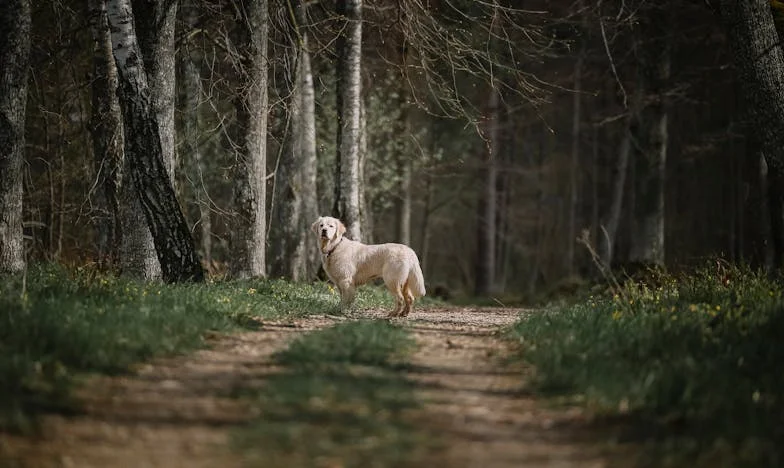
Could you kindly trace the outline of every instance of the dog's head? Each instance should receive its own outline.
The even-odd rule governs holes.
[[[346,228],[340,220],[332,217],[323,216],[319,218],[312,224],[311,228],[321,241],[329,241],[337,239],[342,236],[346,232]]]

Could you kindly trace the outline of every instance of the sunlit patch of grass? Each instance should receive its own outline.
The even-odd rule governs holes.
[[[572,395],[601,414],[624,415],[644,426],[660,460],[674,456],[719,466],[775,466],[784,461],[782,418],[784,414],[784,374],[777,371],[784,359],[781,338],[784,334],[784,286],[762,274],[734,266],[718,277],[713,267],[689,276],[659,278],[655,286],[629,282],[609,297],[594,297],[581,304],[553,309],[521,319],[508,335],[520,344],[521,357],[537,366],[536,387],[545,394]]]
[[[401,371],[413,343],[408,331],[383,321],[364,321],[346,323],[304,335],[274,357],[284,367],[283,371],[269,378],[261,389],[244,396],[260,408],[261,416],[237,435],[236,440],[249,460],[273,466],[404,466],[435,447],[435,437],[412,424],[408,415],[419,407],[412,384]]]

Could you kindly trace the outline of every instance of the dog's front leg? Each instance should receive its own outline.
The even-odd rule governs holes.
[[[356,293],[356,289],[350,281],[343,281],[338,284],[338,286],[341,296],[341,311],[345,313],[349,311],[355,299]]]

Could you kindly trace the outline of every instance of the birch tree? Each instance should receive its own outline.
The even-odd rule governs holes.
[[[182,164],[187,171],[187,176],[193,185],[193,190],[199,214],[198,227],[200,233],[198,237],[202,258],[207,265],[211,265],[212,257],[212,220],[204,174],[204,164],[202,150],[200,146],[202,102],[203,94],[201,79],[202,52],[195,43],[194,36],[191,32],[198,28],[198,9],[193,0],[185,0],[181,6],[180,11],[187,33],[182,49],[181,58],[181,73],[182,79],[180,85],[183,109],[182,116],[182,139],[184,150],[187,160]]]
[[[23,203],[22,170],[25,142],[25,119],[28,73],[30,54],[31,12],[29,0],[5,0],[0,6],[0,272],[17,272],[23,270],[25,265],[22,225]]]
[[[97,230],[99,258],[103,259],[108,258],[110,263],[114,263],[118,258],[119,253],[120,219],[119,192],[121,185],[121,170],[123,158],[122,118],[117,97],[117,74],[112,53],[112,46],[106,10],[106,2],[102,0],[90,0],[88,6],[90,13],[90,24],[93,42],[92,108],[91,132],[95,169],[94,189],[97,195],[99,214]],[[147,232],[146,223],[141,223]]]
[[[495,285],[496,257],[497,180],[498,170],[496,161],[499,143],[499,132],[500,98],[498,90],[493,86],[489,94],[485,127],[486,148],[483,164],[483,171],[482,190],[479,197],[477,223],[477,252],[475,293],[479,296],[486,296],[492,293]]]
[[[108,12],[114,56],[118,72],[120,102],[124,120],[125,152],[125,169],[129,173],[140,200],[147,223],[151,231],[164,280],[170,282],[189,280],[203,281],[203,271],[196,253],[190,232],[176,198],[173,186],[164,161],[158,116],[151,100],[151,94],[136,33],[130,0],[108,0]]]
[[[665,254],[664,237],[665,213],[664,199],[665,187],[665,172],[668,138],[666,95],[670,74],[670,58],[668,37],[669,29],[669,9],[657,5],[650,6],[641,14],[638,45],[638,85],[642,100],[633,127],[634,198],[630,256],[630,261],[644,265],[664,265]]]
[[[347,236],[354,240],[361,241],[360,196],[360,151],[361,129],[360,121],[361,105],[361,74],[362,16],[362,0],[337,0],[337,14],[346,22],[336,41],[337,62],[336,75],[336,89],[338,120],[336,165],[335,172],[335,200],[333,214],[344,222],[347,229]]]
[[[238,95],[235,99],[236,119],[235,137],[236,159],[234,166],[234,220],[231,267],[232,275],[237,278],[244,278],[265,276],[266,204],[266,151],[268,94],[267,88],[268,66],[268,0],[258,0],[249,2],[239,2],[235,4],[239,17],[237,28],[236,48],[241,55],[239,66],[242,84]]]
[[[284,153],[275,175],[275,201],[271,226],[271,244],[270,275],[289,278],[298,281],[315,278],[318,266],[319,254],[317,246],[309,236],[309,224],[318,217],[317,195],[315,97],[310,59],[306,6],[301,0],[289,1],[289,10],[295,17],[290,19],[290,32],[294,71],[288,93],[289,98],[288,117],[290,124],[286,139]]]

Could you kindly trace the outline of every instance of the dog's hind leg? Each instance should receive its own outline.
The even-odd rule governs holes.
[[[402,289],[404,297],[405,304],[401,312],[401,316],[405,317],[409,315],[409,314],[413,308],[415,297],[409,286],[408,280],[404,285]]]
[[[391,281],[385,281],[385,285],[395,299],[395,307],[390,313],[387,317],[394,317],[401,316],[404,308],[404,297],[403,292],[402,285],[393,280]]]

